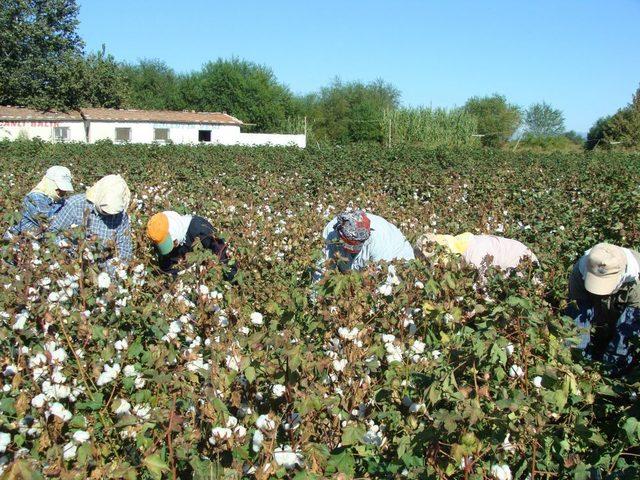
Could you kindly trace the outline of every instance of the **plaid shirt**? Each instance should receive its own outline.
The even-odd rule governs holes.
[[[88,236],[94,235],[104,241],[114,240],[120,260],[127,261],[131,259],[133,251],[130,230],[130,223],[128,215],[124,212],[114,215],[102,215],[97,213],[92,203],[86,199],[86,194],[78,194],[69,198],[62,209],[55,215],[48,231],[59,232],[75,225],[85,225]]]
[[[29,231],[33,231],[41,228],[41,221],[52,217],[64,206],[64,200],[57,202],[43,193],[37,192],[31,192],[24,197],[23,202],[23,208],[22,217],[20,221],[9,229],[10,234],[18,234]]]

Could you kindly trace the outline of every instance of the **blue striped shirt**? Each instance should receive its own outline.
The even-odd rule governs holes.
[[[129,217],[125,211],[115,215],[102,215],[97,212],[93,204],[87,200],[85,194],[78,194],[69,198],[54,217],[49,228],[53,232],[60,232],[75,226],[84,226],[88,237],[93,235],[105,242],[114,241],[118,257],[123,261],[131,260],[133,253]]]
[[[56,202],[48,196],[40,192],[31,192],[23,198],[23,206],[22,217],[19,222],[10,228],[9,231],[12,234],[19,234],[24,232],[37,230],[46,226],[41,224],[43,220],[47,220],[54,216],[64,205],[64,200]]]

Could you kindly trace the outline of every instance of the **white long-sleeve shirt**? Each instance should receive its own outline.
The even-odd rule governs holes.
[[[371,233],[369,239],[365,241],[360,252],[356,255],[340,251],[340,241],[334,229],[337,219],[332,219],[325,227],[322,234],[325,241],[324,260],[334,258],[339,252],[341,257],[345,257],[349,260],[341,263],[341,270],[353,269],[358,270],[362,269],[370,262],[401,260],[411,260],[415,258],[412,246],[397,227],[379,216],[367,213],[367,217],[370,219]]]

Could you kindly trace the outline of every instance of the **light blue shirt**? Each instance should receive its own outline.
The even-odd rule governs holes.
[[[367,217],[370,219],[371,231],[370,237],[364,244],[360,252],[356,255],[346,253],[340,249],[340,242],[334,229],[337,219],[332,219],[325,227],[323,231],[323,238],[325,240],[324,261],[339,255],[348,259],[344,262],[340,262],[339,266],[341,270],[353,269],[358,270],[365,268],[368,263],[372,262],[400,260],[411,260],[415,258],[412,246],[397,227],[379,216],[367,213]]]

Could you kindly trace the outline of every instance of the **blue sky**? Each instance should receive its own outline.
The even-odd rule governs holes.
[[[461,106],[469,96],[502,93],[512,102],[524,106],[543,100],[564,111],[567,128],[585,133],[598,117],[612,113],[629,102],[640,81],[640,0],[611,0],[461,1],[451,0],[431,1],[325,0],[321,2],[294,1],[134,0],[80,0],[80,32],[88,50],[100,50],[102,43],[119,60],[134,61],[144,58],[159,58],[181,73],[200,68],[206,61],[235,56],[270,66],[280,81],[297,93],[307,93],[327,84],[334,78],[369,81],[380,77],[396,86],[402,93],[403,105]]]

